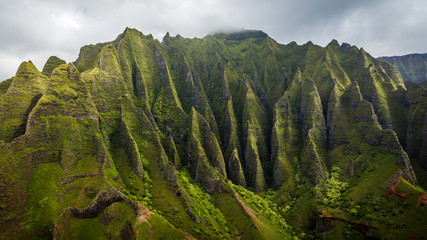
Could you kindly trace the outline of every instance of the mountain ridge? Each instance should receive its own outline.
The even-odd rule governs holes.
[[[395,65],[401,73],[404,80],[407,81],[411,81],[417,83],[419,83],[427,81],[427,72],[426,68],[427,58],[427,54],[418,53],[410,54],[400,56],[380,57],[377,59],[389,62]]]
[[[417,233],[418,227],[396,228],[396,218],[408,224],[412,216],[422,217],[422,211],[414,212],[393,197],[389,201],[382,197],[396,180],[400,178],[411,203],[425,190],[413,187],[418,181],[411,164],[425,168],[426,160],[423,148],[416,148],[416,142],[426,143],[424,116],[425,90],[406,86],[394,65],[374,59],[362,49],[334,40],[324,48],[310,43],[299,46],[294,43],[280,45],[261,31],[253,31],[207,36],[202,39],[164,36],[163,43],[134,29],[127,28],[114,41],[82,47],[75,63],[64,64],[60,59],[50,58],[41,74],[30,62],[22,64],[15,77],[1,84],[0,145],[2,167],[0,171],[5,194],[1,197],[5,214],[0,225],[5,233],[12,223],[29,222],[24,229],[18,224],[12,228],[16,237],[45,236],[78,238],[89,237],[155,238],[176,236],[215,239],[219,238],[284,239],[309,235],[335,239],[353,236],[402,237]],[[329,213],[382,227],[361,231],[342,221],[328,231],[315,231],[325,222],[308,223],[321,217],[325,208]],[[385,213],[387,208],[398,208],[401,213],[381,218],[365,214],[372,210],[362,196],[384,204],[377,209]],[[99,203],[104,207],[97,214],[82,218],[78,213]],[[155,214],[141,223],[140,204]],[[20,204],[14,204],[7,196],[27,199]],[[109,198],[107,193],[119,192],[120,198]],[[19,98],[22,105],[12,104]]]

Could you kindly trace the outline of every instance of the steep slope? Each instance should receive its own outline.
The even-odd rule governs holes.
[[[67,63],[63,60],[55,56],[51,56],[47,61],[44,66],[42,72],[45,75],[49,77],[50,77],[54,69],[61,65],[61,64],[65,64]]]
[[[407,107],[405,110],[405,125],[406,135],[404,145],[414,167],[414,169],[419,179],[419,183],[423,188],[427,188],[427,180],[426,176],[427,168],[427,106],[427,90],[424,88],[412,82],[408,82],[406,96],[406,101]]]
[[[53,238],[200,239],[287,239],[298,235],[336,239],[345,239],[352,235],[393,238],[426,237],[419,226],[397,228],[396,221],[409,225],[411,217],[426,221],[424,210],[412,211],[412,207],[393,199],[404,193],[410,203],[426,192],[417,186],[417,177],[423,180],[424,155],[425,105],[425,89],[410,85],[406,88],[399,73],[393,65],[374,59],[362,49],[333,40],[326,48],[309,43],[299,46],[294,43],[281,45],[260,31],[248,31],[208,36],[202,39],[165,36],[162,43],[129,27],[113,41],[82,47],[78,59],[73,63],[65,64],[54,56],[48,60],[42,74],[30,62],[21,64],[15,77],[0,84],[0,169],[1,179],[0,212],[0,236]],[[363,214],[373,212],[373,202],[382,202],[375,210],[398,209],[399,214],[375,217]],[[414,174],[411,162],[416,163],[418,176]],[[360,230],[359,224],[369,227]]]
[[[45,91],[48,80],[46,77],[41,74],[31,62],[23,62],[18,69],[16,76],[10,80],[9,86],[2,96],[0,102],[0,125],[1,123],[0,132],[1,139],[6,142],[10,142],[15,138],[25,133],[25,128],[28,120],[28,116],[39,100]]]
[[[427,54],[411,54],[402,56],[384,57],[380,57],[377,59],[388,62],[396,66],[399,71],[402,75],[402,78],[406,81],[410,81],[418,83],[425,81],[427,81]]]

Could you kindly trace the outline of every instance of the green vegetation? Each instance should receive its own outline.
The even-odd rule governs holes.
[[[162,43],[134,29],[127,28],[116,39],[110,42],[82,47],[78,59],[68,64],[56,57],[49,58],[41,74],[31,62],[23,62],[14,77],[0,83],[0,238],[32,239],[36,238],[75,239],[236,239],[354,239],[370,235],[382,239],[426,238],[425,196],[427,143],[425,118],[427,90],[415,84],[404,85],[400,74],[393,65],[376,60],[362,49],[333,40],[326,48],[309,43],[300,46],[293,42],[287,45],[279,44],[261,31],[248,31],[214,34],[200,39],[166,35]]]
[[[380,57],[379,60],[385,61],[390,63],[396,66],[399,71],[402,75],[402,78],[406,81],[410,81],[418,83],[422,82],[427,80],[427,54],[411,54],[403,56],[385,57]]]
[[[67,63],[63,60],[55,56],[51,56],[47,61],[44,66],[42,72],[45,75],[49,77],[50,77],[54,69],[63,64],[65,64]]]
[[[283,218],[284,210],[271,201],[267,200],[240,186],[235,185],[231,183],[230,184],[233,188],[245,202],[250,208],[256,212],[258,216],[264,220],[266,220],[278,229],[283,229],[283,231],[291,228],[287,224]]]
[[[228,227],[227,228],[227,223],[222,213],[215,207],[214,203],[214,199],[208,194],[203,191],[191,178],[189,172],[185,169],[184,169],[178,173],[178,177],[180,181],[183,185],[191,200],[188,203],[192,212],[201,220],[204,225],[209,226],[209,228],[204,230],[210,235],[223,239],[229,239],[231,233]]]
[[[331,168],[331,172],[328,174],[326,174],[326,179],[315,187],[314,191],[320,193],[320,197],[322,201],[322,204],[333,207],[338,200],[339,202],[342,192],[344,192],[348,186],[348,184],[340,180],[342,172],[342,170],[338,167],[335,166]]]

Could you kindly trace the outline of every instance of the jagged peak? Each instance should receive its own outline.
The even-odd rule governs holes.
[[[196,124],[200,121],[206,122],[208,124],[207,122],[202,115],[198,112],[194,106],[192,106],[190,114],[191,123],[192,125]]]
[[[353,81],[350,86],[348,90],[348,91],[350,95],[350,103],[352,108],[355,108],[363,98],[361,94],[360,89],[357,82],[355,81]]]
[[[323,160],[318,151],[318,147],[313,140],[315,134],[313,129],[308,130],[308,135],[305,148],[304,150],[303,157],[301,165],[303,166],[303,174],[314,184],[319,183],[325,177],[324,172]]]
[[[375,60],[375,58],[374,58],[362,47],[361,46],[360,51],[365,57],[366,58],[368,58],[370,60]]]
[[[334,39],[326,46],[329,47],[331,46],[338,47],[340,46],[337,40],[335,39]]]
[[[303,82],[305,90],[312,91],[318,92],[317,91],[317,87],[315,83],[311,78],[307,77],[308,78],[305,78]]]
[[[66,64],[66,61],[56,56],[50,56],[46,62],[43,68],[42,73],[47,76],[50,77],[51,74],[54,69],[62,64]]]
[[[198,113],[194,106],[192,106],[191,109],[191,114],[190,114],[192,117],[197,116],[197,112]]]
[[[27,74],[37,74],[37,75],[41,74],[40,72],[32,62],[31,60],[27,61],[22,62],[18,68],[17,73],[16,71],[16,76]]]
[[[169,32],[168,31],[164,37],[163,36],[162,43],[167,45],[172,39],[170,36]]]
[[[313,46],[314,45],[312,41],[309,41],[307,42],[302,46]]]
[[[286,45],[288,46],[292,46],[293,47],[298,46],[298,45],[295,41],[292,41]]]
[[[58,61],[64,62],[66,61],[56,56],[50,56],[47,61],[47,62]]]
[[[150,40],[154,39],[152,35],[152,34],[145,35],[140,31],[138,29],[126,27],[126,29],[124,31],[117,39],[119,39],[126,36],[135,36],[133,35],[139,36],[143,38],[150,39]]]
[[[141,34],[143,33],[138,30],[134,28],[126,27],[123,33],[126,34],[133,33],[137,33]]]

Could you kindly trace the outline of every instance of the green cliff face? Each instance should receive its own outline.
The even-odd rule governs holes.
[[[426,192],[418,184],[425,187],[427,146],[426,90],[414,84],[405,87],[399,73],[393,65],[374,59],[362,49],[333,40],[326,48],[313,45],[279,44],[262,32],[250,31],[217,34],[200,39],[165,36],[162,43],[134,29],[127,29],[111,42],[82,47],[78,59],[68,64],[56,57],[49,58],[41,74],[30,61],[22,63],[14,77],[0,83],[0,238],[129,239],[291,239],[299,238],[350,239],[371,236],[390,239],[426,238],[423,225],[427,219],[424,208]]]
[[[67,63],[63,60],[55,56],[51,56],[47,61],[44,66],[42,72],[45,75],[49,77],[50,77],[54,69],[63,64],[65,64]]]
[[[0,113],[0,135],[2,140],[6,142],[10,142],[15,138],[25,134],[27,121],[30,113],[44,93],[48,82],[48,78],[41,74],[31,62],[23,62],[18,69],[16,76],[11,79],[9,84],[1,96],[0,104],[1,108]]]

